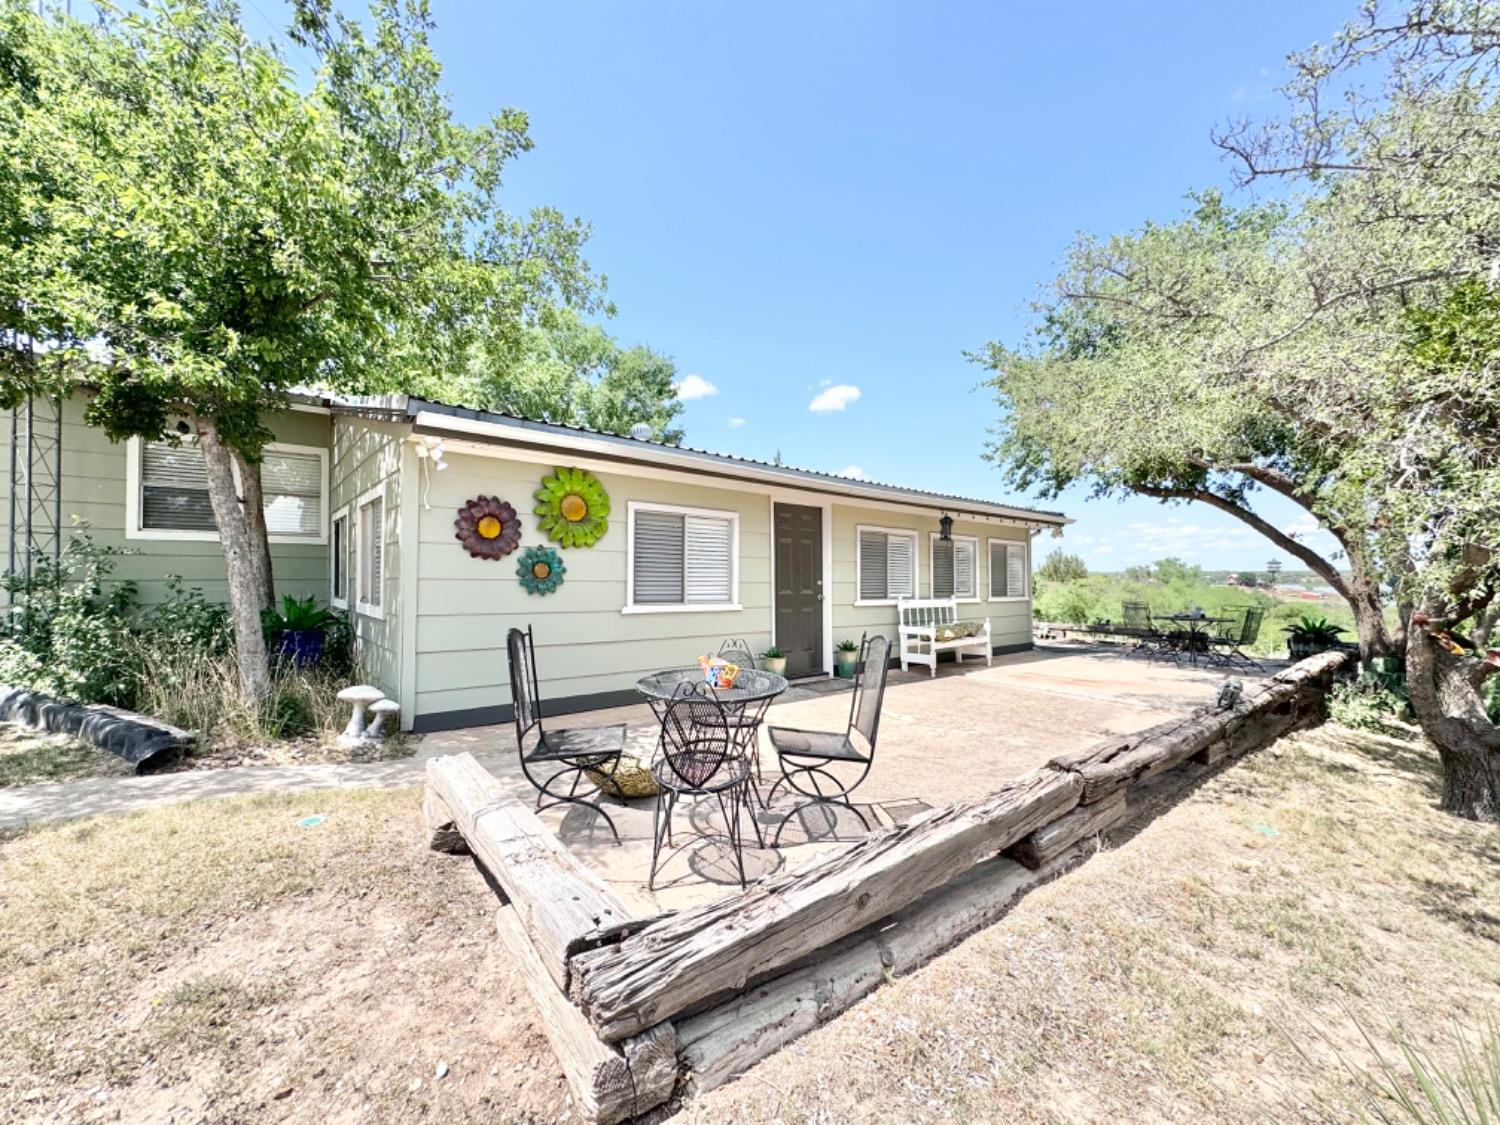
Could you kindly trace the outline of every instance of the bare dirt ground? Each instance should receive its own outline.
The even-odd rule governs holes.
[[[1326,729],[1289,739],[1234,766],[1124,842],[1024,899],[1004,920],[682,1111],[681,1121],[1191,1121],[1344,1120],[1361,1087],[1341,1063],[1369,1065],[1354,1019],[1380,1039],[1397,1020],[1439,1057],[1450,1057],[1453,1021],[1472,1029],[1500,1002],[1500,833],[1437,812],[1434,761],[1416,742]],[[212,801],[26,831],[0,843],[0,1120],[27,1121],[569,1121],[566,1086],[493,932],[494,896],[470,861],[428,853],[417,825],[418,793],[407,790]]]

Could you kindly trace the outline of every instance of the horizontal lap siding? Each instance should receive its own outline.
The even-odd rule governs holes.
[[[416,648],[417,715],[495,707],[510,703],[504,636],[509,628],[533,626],[542,696],[551,699],[629,690],[640,676],[662,668],[692,664],[698,655],[716,651],[726,637],[744,637],[759,652],[770,640],[770,555],[769,502],[763,494],[606,473],[598,474],[612,502],[608,533],[590,548],[561,548],[537,530],[533,494],[552,466],[449,453],[447,470],[432,477],[428,509],[419,512]],[[739,513],[739,611],[621,614],[626,598],[628,503],[633,500]],[[562,586],[550,595],[529,595],[518,581],[516,554],[495,561],[472,558],[453,536],[458,507],[478,495],[497,496],[516,507],[523,528],[519,551],[539,544],[557,549],[567,569]]]
[[[833,618],[835,639],[858,638],[863,632],[882,633],[895,642],[898,621],[896,606],[856,606],[856,530],[860,525],[912,530],[918,533],[918,597],[932,597],[930,533],[937,530],[937,516],[929,512],[904,512],[835,505],[833,511]],[[1031,600],[987,601],[990,578],[987,539],[1001,539],[1024,544],[1028,537],[1027,529],[973,520],[955,520],[953,535],[975,537],[978,541],[978,602],[960,601],[958,608],[959,619],[969,621],[991,620],[992,644],[1002,646],[1029,644],[1032,639]]]
[[[392,697],[398,697],[402,678],[402,633],[404,610],[401,580],[406,552],[399,533],[402,493],[406,478],[402,466],[404,440],[411,427],[405,424],[370,421],[351,417],[339,417],[335,419],[330,466],[330,517],[347,505],[350,510],[349,535],[357,543],[354,523],[357,500],[378,486],[383,486],[382,619],[361,614],[351,605],[349,612],[357,635],[362,675]],[[321,598],[329,597],[330,572],[325,568]],[[351,590],[358,558],[351,554]]]
[[[87,399],[79,394],[64,404],[62,516],[64,543],[76,530],[76,521],[84,521],[95,544],[130,552],[116,557],[113,579],[136,584],[139,604],[147,607],[165,600],[169,575],[180,577],[188,588],[198,587],[211,602],[227,599],[224,558],[218,542],[132,539],[125,537],[127,444],[111,442],[102,431],[83,422]],[[322,544],[271,544],[271,551],[278,595],[326,597],[328,548]],[[278,442],[326,448],[331,423],[327,416],[303,412],[277,412],[264,418]],[[9,489],[10,429],[8,417],[0,416],[0,470]],[[0,506],[0,534],[8,540],[9,502]]]

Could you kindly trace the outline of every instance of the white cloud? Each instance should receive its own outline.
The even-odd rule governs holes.
[[[814,398],[809,405],[809,410],[813,412],[824,412],[843,411],[849,404],[858,400],[861,396],[861,391],[857,386],[846,384],[830,385]]]
[[[858,480],[868,480],[870,479],[863,469],[859,466],[852,463],[836,474],[841,477]]]
[[[688,401],[715,395],[719,392],[716,386],[698,374],[693,373],[686,376],[674,385],[679,400]]]
[[[731,417],[728,421],[729,428],[739,428],[743,426],[746,420],[742,417]]]
[[[1098,556],[1113,554],[1116,548],[1106,545],[1096,548],[1092,553],[1093,555]]]

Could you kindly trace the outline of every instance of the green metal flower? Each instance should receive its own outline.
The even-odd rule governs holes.
[[[532,546],[525,549],[518,557],[517,572],[521,584],[529,593],[544,595],[554,592],[562,582],[566,569],[558,552],[549,547]]]
[[[607,532],[610,500],[602,485],[594,475],[586,470],[558,467],[553,474],[542,479],[541,486],[534,494],[537,504],[533,512],[538,518],[539,529],[555,542],[565,547],[590,547]]]

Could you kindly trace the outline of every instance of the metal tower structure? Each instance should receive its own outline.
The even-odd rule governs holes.
[[[38,564],[57,563],[63,547],[62,508],[62,485],[63,405],[60,397],[32,396],[11,410],[9,443],[10,471],[7,572],[30,587]]]

